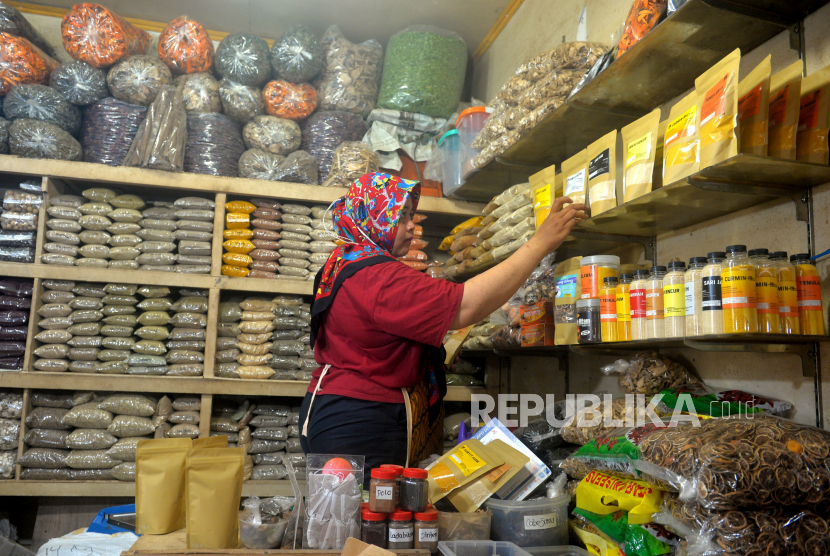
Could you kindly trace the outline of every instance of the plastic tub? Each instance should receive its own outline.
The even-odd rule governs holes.
[[[465,183],[461,176],[462,152],[460,141],[460,136],[458,130],[449,130],[442,136],[438,142],[438,146],[441,152],[442,160],[442,181],[444,194],[448,196],[455,192],[459,187]]]
[[[590,553],[584,549],[579,547],[568,545],[570,546],[549,546],[525,547],[524,550],[533,556],[590,556]]]
[[[611,255],[599,255],[595,256],[582,257],[581,262],[581,299],[598,299],[600,290],[605,278],[613,276],[619,279],[620,257]]]
[[[488,510],[469,513],[445,512],[438,511],[439,539],[447,541],[465,540],[486,541],[490,539],[492,513]]]
[[[492,108],[480,106],[476,106],[467,109],[461,112],[456,122],[456,127],[460,137],[462,160],[462,164],[477,155],[481,149],[473,149],[471,145],[474,140],[484,126],[485,122],[492,112]]]
[[[529,556],[527,552],[510,542],[482,541],[462,541],[440,541],[438,544],[439,551],[445,556]]]
[[[521,547],[530,546],[559,546],[568,544],[568,507],[571,496],[565,495],[557,498],[534,501],[504,501],[490,498],[485,505],[493,514],[490,537],[494,540],[511,542]]]
[[[240,539],[245,547],[249,549],[273,549],[280,546],[286,529],[288,521],[283,519],[274,524],[254,524],[244,520],[243,512],[240,512],[239,527],[240,535]]]

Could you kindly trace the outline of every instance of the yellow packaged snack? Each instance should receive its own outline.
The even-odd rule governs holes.
[[[736,49],[695,80],[695,88],[700,109],[700,141],[699,168],[704,169],[737,155],[738,151],[738,141],[736,133],[738,109],[738,74],[741,56],[740,49]]]
[[[444,497],[450,492],[477,479],[495,467],[503,465],[504,461],[491,454],[489,450],[479,441],[474,438],[463,442],[442,456],[428,468],[429,501],[433,504]]]
[[[166,534],[183,528],[185,524],[185,461],[187,453],[192,445],[191,439],[187,438],[144,440],[138,442],[136,454],[136,532],[140,534]]]
[[[246,228],[240,228],[236,229],[224,229],[223,234],[224,239],[228,240],[235,239],[244,239],[248,240],[252,238],[254,234],[253,230]]]
[[[588,553],[597,556],[623,556],[618,545],[601,533],[596,527],[591,524],[579,524],[574,520],[569,520],[569,525],[571,530],[574,534],[585,546]]]
[[[227,265],[246,268],[250,265],[252,261],[251,257],[245,254],[239,253],[224,253],[222,256],[223,262]]]
[[[617,130],[613,130],[587,147],[586,156],[588,167],[588,186],[591,216],[596,216],[608,210],[617,206],[616,187],[617,174],[616,169],[617,155],[616,151],[617,137]]]
[[[246,239],[228,239],[223,244],[224,249],[231,253],[236,253],[247,254],[257,248],[252,242]]]
[[[654,169],[657,152],[657,131],[661,113],[659,108],[621,129],[624,161],[623,202],[628,202],[652,191]]]
[[[767,157],[768,149],[769,107],[769,100],[771,69],[771,55],[767,57],[738,84],[738,123],[740,131],[739,149],[741,153]]]
[[[653,515],[660,510],[663,500],[663,491],[650,483],[638,480],[617,478],[597,471],[591,471],[578,485],[576,491],[576,503],[577,507],[599,515],[606,515],[614,513],[620,510],[627,510],[629,524],[645,524],[653,521]]]
[[[449,250],[455,238],[454,237],[457,233],[465,229],[475,227],[481,226],[484,219],[484,217],[474,217],[469,219],[454,227],[451,231],[449,235],[444,238],[438,248],[440,250],[445,251]]]
[[[797,135],[796,140],[796,157],[798,161],[826,164],[830,161],[828,150],[828,128],[830,128],[830,65],[802,79],[802,83]]]
[[[698,171],[700,162],[699,153],[700,137],[699,130],[700,112],[696,92],[693,91],[672,107],[666,129],[664,145],[663,176],[663,185],[669,185]]]
[[[249,269],[226,264],[222,266],[222,274],[226,276],[237,277],[245,277],[250,273]]]
[[[803,62],[799,60],[771,77],[770,84],[769,119],[768,156],[791,160],[796,160],[796,134],[799,118],[802,78]]]
[[[230,201],[225,204],[225,210],[228,212],[249,214],[255,211],[257,208],[254,204],[244,201],[240,201]]]
[[[226,223],[226,229],[236,229],[245,228],[249,227],[250,223],[250,215],[243,213],[226,213],[225,219]]]
[[[563,177],[564,190],[563,196],[568,197],[575,203],[587,203],[587,188],[588,184],[587,171],[587,148],[562,163],[561,169]]]

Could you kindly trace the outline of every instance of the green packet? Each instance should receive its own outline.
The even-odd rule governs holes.
[[[629,524],[627,512],[623,510],[607,515],[598,515],[576,507],[573,512],[574,519],[578,522],[583,521],[590,523],[616,543],[620,545],[626,556],[660,556],[673,553],[673,546],[679,546],[679,538],[668,530],[655,523],[636,525]]]
[[[672,412],[676,411],[689,412],[715,417],[723,417],[743,415],[758,413],[767,413],[779,415],[788,411],[793,407],[791,403],[780,400],[758,396],[747,392],[736,390],[724,390],[720,391],[712,389],[703,384],[688,384],[677,388],[667,389],[660,392],[662,396],[661,403],[666,407],[657,410]]]

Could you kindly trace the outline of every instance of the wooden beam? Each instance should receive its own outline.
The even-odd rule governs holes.
[[[509,21],[510,21],[525,0],[511,0],[502,12],[487,34],[476,49],[473,55],[473,64],[477,64],[495,41]]]

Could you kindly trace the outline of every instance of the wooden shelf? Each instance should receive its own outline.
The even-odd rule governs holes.
[[[135,483],[118,481],[33,481],[5,480],[0,482],[0,496],[79,497],[135,497]],[[274,481],[247,481],[243,483],[242,496],[272,497],[278,495],[294,495],[289,479]],[[300,481],[301,489],[305,481]]]

